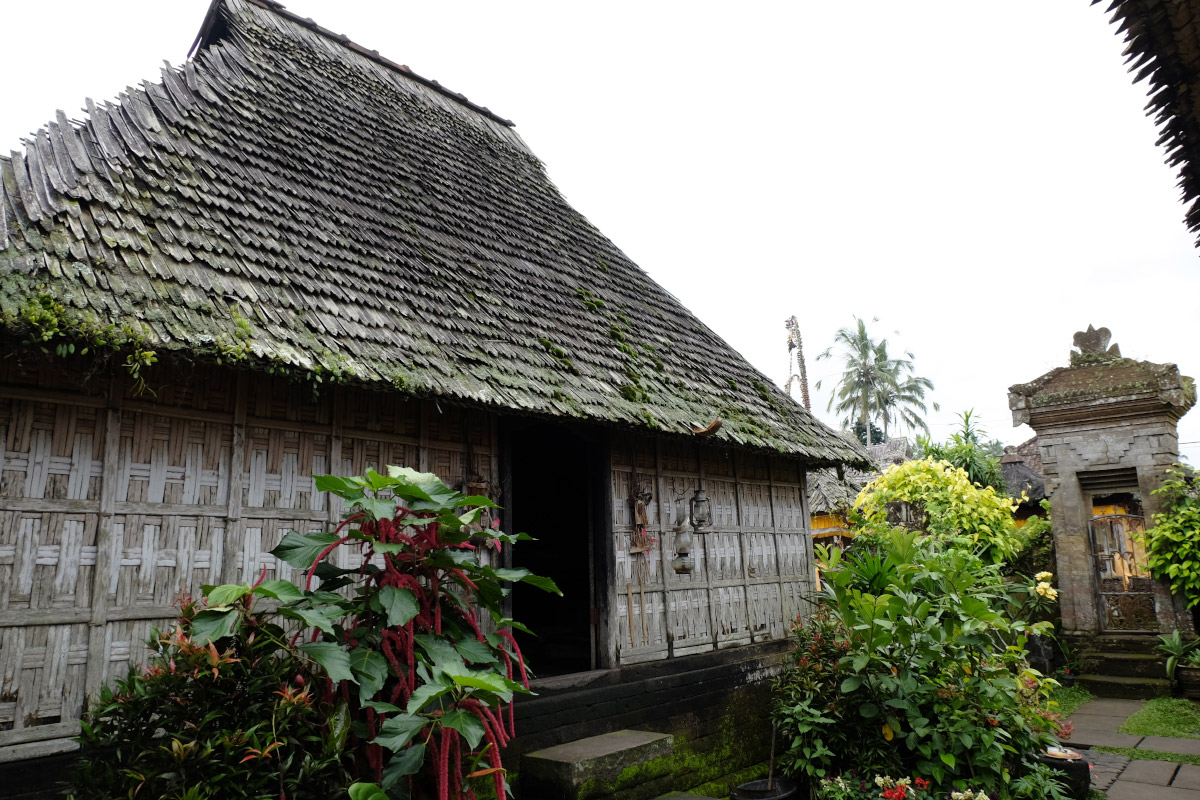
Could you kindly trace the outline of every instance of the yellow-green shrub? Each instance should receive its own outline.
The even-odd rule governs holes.
[[[891,502],[906,502],[925,514],[924,530],[929,534],[940,539],[961,539],[984,549],[984,557],[997,562],[1006,560],[1020,549],[1022,538],[1013,519],[1014,504],[1011,499],[989,487],[984,488],[971,482],[966,472],[946,462],[930,458],[905,462],[891,467],[864,488],[854,503],[866,523],[885,523],[887,516],[886,505]]]

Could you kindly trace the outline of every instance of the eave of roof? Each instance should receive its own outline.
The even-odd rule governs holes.
[[[1200,94],[1200,1],[1191,0],[1114,0],[1107,10],[1127,45],[1125,55],[1135,83],[1148,79],[1150,98],[1146,107],[1147,115],[1153,117],[1161,133],[1157,144],[1165,147],[1167,164],[1178,169],[1182,200],[1189,206],[1185,218],[1188,228],[1198,236],[1196,246],[1200,246],[1200,114],[1196,101]]]
[[[0,164],[0,326],[33,338],[108,329],[131,332],[141,347],[275,371],[281,370],[553,417],[578,418],[688,436],[718,416],[725,422],[708,441],[787,453],[813,465],[867,462],[864,450],[826,428],[736,353],[567,204],[509,122],[264,0],[220,0],[213,8],[223,25],[207,24],[194,59],[122,95],[118,104],[90,105],[86,121],[76,124],[61,115]],[[47,305],[59,309],[48,322],[35,311]]]

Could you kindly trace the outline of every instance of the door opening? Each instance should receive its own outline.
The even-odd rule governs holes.
[[[531,629],[535,636],[514,632],[534,676],[543,677],[586,671],[596,667],[595,627],[592,623],[596,581],[593,557],[594,518],[593,471],[595,462],[595,446],[561,426],[532,422],[511,426],[507,437],[510,493],[511,532],[525,532],[538,540],[518,543],[513,548],[513,565],[553,579],[563,593],[561,597],[522,583],[514,584],[512,596],[512,617]]]

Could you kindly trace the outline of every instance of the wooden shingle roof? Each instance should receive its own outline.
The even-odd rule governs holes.
[[[1158,144],[1166,148],[1168,165],[1177,168],[1183,201],[1189,206],[1185,219],[1189,229],[1198,234],[1197,245],[1200,246],[1200,99],[1200,0],[1113,0],[1108,8],[1119,34],[1123,34],[1127,45],[1125,55],[1135,82],[1148,79],[1150,97],[1146,110],[1154,119],[1160,132]]]
[[[266,0],[215,0],[194,56],[181,68],[162,69],[160,80],[129,89],[113,104],[91,104],[83,123],[62,115],[0,163],[0,331],[39,335],[37,307],[65,306],[61,330],[127,325],[143,332],[146,346],[160,352],[307,374],[547,416],[589,419],[684,435],[720,416],[725,422],[710,439],[796,455],[814,464],[863,461],[865,453],[815,420],[681,305],[567,203],[507,120]]]

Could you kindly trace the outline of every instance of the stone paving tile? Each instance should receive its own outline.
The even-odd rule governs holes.
[[[1178,788],[1193,789],[1200,790],[1200,766],[1185,764],[1181,764],[1171,786]]]
[[[1105,715],[1077,712],[1068,718],[1078,727],[1085,727],[1091,729],[1115,733],[1128,717],[1127,715]]]
[[[1071,747],[1084,746],[1137,747],[1143,737],[1077,726],[1067,743]]]
[[[1145,700],[1136,700],[1109,698],[1099,698],[1085,702],[1076,710],[1075,714],[1090,714],[1108,716],[1118,716],[1127,717],[1139,710],[1145,704]]]
[[[1119,779],[1107,789],[1107,800],[1200,800],[1200,790],[1195,790],[1165,786],[1160,786],[1121,780]]]
[[[1128,764],[1118,778],[1122,781],[1126,781],[1163,786],[1171,785],[1179,765],[1173,762],[1145,760],[1135,760]]]
[[[1200,739],[1186,739],[1169,737],[1147,736],[1137,745],[1137,749],[1146,750],[1154,750],[1172,753],[1195,755],[1200,755]]]
[[[1092,788],[1104,791],[1114,782],[1131,760],[1128,756],[1110,753],[1086,750],[1082,752],[1086,760],[1092,765],[1091,776],[1091,782]]]

